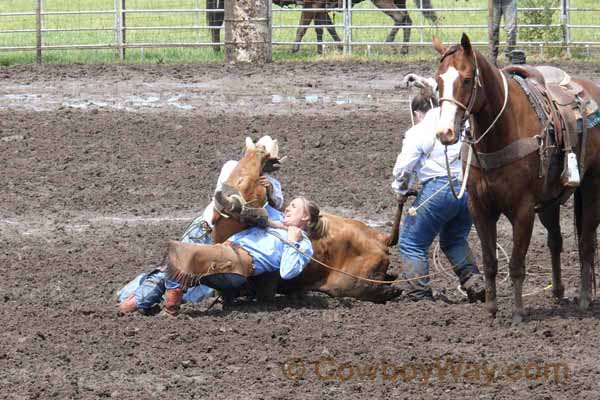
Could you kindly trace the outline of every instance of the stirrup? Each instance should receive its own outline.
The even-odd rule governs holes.
[[[579,172],[578,165],[575,153],[569,152],[567,156],[567,165],[561,176],[561,182],[564,186],[568,187],[573,188],[579,187],[580,183],[580,176]]]

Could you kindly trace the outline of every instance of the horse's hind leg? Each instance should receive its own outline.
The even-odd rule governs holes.
[[[429,20],[434,24],[436,24],[438,20],[438,17],[436,13],[431,9],[433,8],[431,0],[416,0],[417,6],[421,6],[424,17]]]
[[[341,51],[342,49],[343,51],[343,47],[341,44],[341,40],[337,33],[336,29],[332,26],[327,26],[327,30],[335,42],[337,42],[337,49]],[[325,24],[328,25],[334,25],[334,24],[331,18],[328,13],[324,13],[325,19]]]
[[[556,299],[562,299],[564,292],[564,287],[561,278],[561,264],[560,255],[562,251],[562,247],[563,241],[560,226],[560,204],[545,209],[538,214],[540,220],[547,230],[548,234],[547,243],[551,253],[552,262],[553,294]]]
[[[386,39],[386,42],[393,42],[398,31],[400,26],[404,24],[405,19],[408,14],[406,10],[406,0],[400,0],[396,2],[393,0],[372,0],[373,4],[378,8],[384,10],[383,12],[394,20],[394,28],[392,28]],[[396,9],[398,10],[386,11],[390,9]]]
[[[395,8],[398,10],[388,11],[383,11],[394,20],[395,27],[391,30],[386,39],[386,42],[393,42],[397,33],[400,28],[398,27],[403,27],[403,44],[401,48],[401,54],[408,54],[408,48],[407,44],[410,40],[410,28],[412,24],[412,21],[406,9],[406,0],[373,0],[374,4],[378,7],[384,9],[391,9]]]
[[[391,30],[386,39],[386,42],[394,42],[395,38],[400,26],[404,27],[403,30],[403,44],[401,48],[401,54],[405,54],[408,53],[408,48],[407,44],[410,40],[410,26],[412,25],[412,21],[408,13],[404,10],[399,10],[391,12],[386,11],[385,13],[394,19],[395,23],[395,27],[391,29]]]
[[[295,41],[292,51],[294,53],[298,52],[300,48],[300,44],[308,28],[307,28],[310,24],[314,17],[315,12],[303,11],[301,15],[300,21],[300,25],[297,30]],[[305,6],[306,8],[306,3]]]
[[[577,230],[579,238],[579,251],[581,267],[579,308],[584,310],[589,309],[591,302],[591,284],[594,280],[594,261],[596,249],[596,230],[600,220],[600,198],[596,188],[600,187],[600,178],[593,176],[585,178],[580,187],[575,193],[575,215]]]

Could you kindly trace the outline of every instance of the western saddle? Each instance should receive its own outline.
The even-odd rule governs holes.
[[[535,67],[524,65],[511,65],[502,70],[507,74],[513,77],[521,86],[546,129],[540,135],[545,143],[545,148],[553,147],[557,150],[562,149],[567,155],[564,159],[565,166],[563,174],[563,184],[568,187],[577,187],[579,183],[579,177],[583,171],[585,150],[588,128],[600,123],[600,111],[597,103],[588,95],[580,84],[571,80],[571,76],[559,68],[548,66],[541,66]]]

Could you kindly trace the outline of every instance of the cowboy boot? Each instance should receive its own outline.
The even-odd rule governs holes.
[[[433,300],[433,293],[430,286],[428,277],[425,276],[428,274],[428,263],[425,261],[410,259],[406,257],[401,257],[401,262],[403,269],[401,276],[404,281],[396,285],[396,286],[403,291],[402,296],[413,301],[426,300]],[[415,279],[415,278],[423,277],[419,279]]]
[[[125,314],[133,312],[137,310],[138,306],[135,298],[134,295],[132,295],[128,297],[128,298],[118,305],[118,309],[120,313]]]
[[[173,316],[178,315],[179,311],[182,300],[183,294],[183,289],[178,288],[176,289],[167,289],[165,294],[164,311],[169,314]]]
[[[474,303],[478,301],[485,302],[485,283],[483,275],[479,273],[474,273],[461,285],[462,289],[466,291],[469,302]]]

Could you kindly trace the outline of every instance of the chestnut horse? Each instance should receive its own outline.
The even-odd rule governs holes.
[[[525,275],[525,257],[530,243],[536,210],[542,223],[548,231],[547,243],[551,251],[553,276],[553,295],[560,299],[564,292],[560,269],[560,254],[562,250],[562,239],[559,222],[559,200],[566,190],[560,182],[564,152],[555,148],[551,153],[549,167],[545,167],[540,151],[532,151],[496,168],[488,169],[472,166],[467,183],[469,206],[481,242],[486,283],[486,305],[491,317],[495,317],[497,310],[496,288],[497,260],[496,256],[497,222],[502,213],[512,224],[513,247],[509,265],[514,297],[513,324],[521,323],[524,314],[522,292]],[[471,146],[476,158],[503,150],[521,140],[518,145],[539,135],[544,136],[546,128],[539,119],[526,94],[517,81],[499,70],[473,49],[467,35],[463,34],[460,44],[445,48],[439,39],[434,37],[433,46],[441,56],[436,75],[441,104],[441,117],[436,131],[441,142],[446,145],[457,143],[462,122],[469,117],[472,133],[464,145]],[[586,309],[590,304],[590,284],[594,259],[596,229],[600,221],[600,126],[588,129],[588,141],[584,144],[586,161],[582,169],[582,182],[575,192],[575,214],[581,262],[580,307]],[[586,95],[600,104],[600,88],[588,80],[572,79],[582,86]],[[469,168],[463,159],[463,168]]]
[[[333,26],[333,22],[325,8],[343,8],[343,0],[273,0],[273,3],[281,7],[299,4],[305,9],[319,9],[315,11],[306,10],[301,13],[299,25],[297,29],[295,41],[292,51],[297,52],[310,23],[314,21],[315,29],[318,43],[317,48],[318,53],[322,54],[323,25],[327,26],[328,31],[340,49],[341,40]],[[410,35],[412,20],[406,10],[406,0],[371,0],[374,5],[394,20],[394,26],[386,37],[386,42],[393,42],[399,29],[403,29],[403,44],[400,52],[405,55],[408,51],[407,44],[410,40]],[[212,43],[220,43],[220,28],[223,24],[224,12],[208,12],[207,14],[207,24],[211,27]],[[423,15],[433,23],[437,22],[438,18],[432,7],[431,0],[415,0],[416,7],[423,7]],[[218,9],[224,9],[224,0],[207,0],[207,9],[211,10]],[[352,6],[365,0],[347,0],[352,2]],[[214,51],[219,51],[219,45],[213,45]]]

